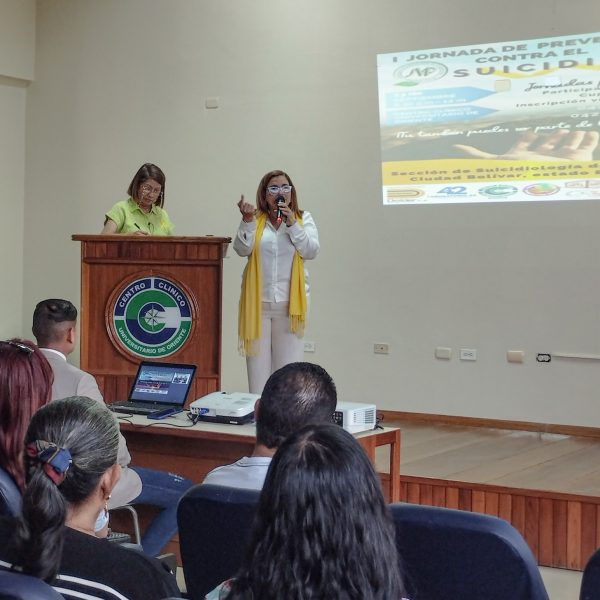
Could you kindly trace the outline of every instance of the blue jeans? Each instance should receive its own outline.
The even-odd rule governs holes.
[[[178,502],[182,495],[193,485],[192,481],[176,474],[136,466],[130,467],[140,476],[142,483],[142,491],[139,496],[132,500],[131,504],[143,504],[161,507],[161,511],[153,520],[143,535],[141,540],[143,551],[151,556],[157,556],[162,549],[170,540],[177,531],[177,508]]]

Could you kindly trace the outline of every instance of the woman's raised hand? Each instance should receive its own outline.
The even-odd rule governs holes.
[[[256,209],[254,205],[250,203],[245,201],[243,193],[240,200],[237,204],[243,219],[246,223],[254,220],[254,214],[255,216]]]

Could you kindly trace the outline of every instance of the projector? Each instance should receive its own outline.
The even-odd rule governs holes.
[[[376,425],[376,408],[374,404],[359,403],[351,402],[338,402],[333,417],[333,422],[339,425],[352,434],[375,429]]]
[[[218,423],[238,424],[239,425],[251,422],[254,418],[254,405],[259,396],[258,394],[235,392],[231,393],[221,391],[211,393],[196,400],[189,405],[190,414],[199,420]]]

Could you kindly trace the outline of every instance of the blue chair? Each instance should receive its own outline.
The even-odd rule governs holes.
[[[579,600],[600,600],[600,549],[597,549],[589,559],[583,572]]]
[[[0,600],[64,600],[64,597],[42,580],[35,577],[12,571],[0,570]]]
[[[181,499],[178,506],[178,521],[180,548],[187,591],[192,600],[203,600],[206,594],[222,582],[232,577],[240,567],[252,525],[260,491],[248,490],[204,484],[191,487]]]
[[[548,596],[539,572],[535,558],[520,533],[506,521],[488,515],[428,506],[398,503],[389,506],[396,526],[397,546],[403,565],[408,597],[420,600],[519,600],[548,600]]]
[[[9,473],[0,467],[0,516],[15,516],[21,513],[21,493],[15,482]]]

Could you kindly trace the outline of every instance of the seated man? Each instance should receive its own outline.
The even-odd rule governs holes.
[[[262,488],[270,462],[277,449],[286,437],[308,424],[330,423],[337,404],[337,394],[335,385],[329,374],[321,367],[312,363],[298,362],[289,364],[274,372],[266,382],[261,398],[257,400],[255,407],[256,433],[256,443],[251,457],[244,457],[232,464],[218,467],[208,473],[203,483],[258,490]]]
[[[191,481],[173,473],[167,473],[147,468],[129,466],[131,459],[124,437],[120,434],[117,463],[122,467],[122,477],[112,492],[108,509],[128,504],[146,504],[160,507],[163,509],[150,524],[142,538],[142,546],[145,552],[151,555],[157,555],[177,531],[176,514],[177,504],[182,494],[192,485]],[[103,403],[101,392],[93,376],[68,363],[66,357],[73,352],[76,343],[77,325],[77,309],[70,301],[59,299],[48,299],[38,303],[34,312],[32,330],[39,346],[51,365],[54,375],[52,390],[52,400],[73,396],[86,396]]]

